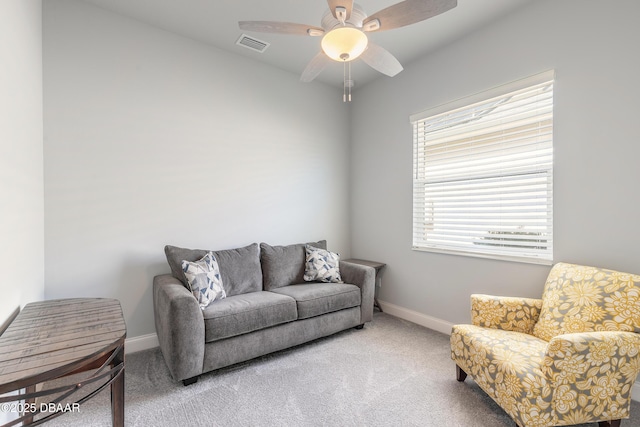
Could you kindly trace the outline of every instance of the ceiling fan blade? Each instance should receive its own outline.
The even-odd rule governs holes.
[[[324,34],[324,29],[315,26],[285,22],[269,21],[239,21],[239,28],[243,30],[249,31],[295,35],[307,35],[318,36]]]
[[[360,56],[364,62],[376,70],[388,76],[393,77],[403,70],[403,67],[397,59],[388,51],[377,44],[369,42],[368,47]]]
[[[337,15],[336,10],[337,7],[341,7],[345,8],[346,12],[345,20],[349,20],[353,6],[354,0],[327,0],[329,8],[333,15],[336,19],[341,20]]]
[[[363,30],[368,31],[382,31],[402,27],[425,20],[445,12],[457,6],[457,0],[405,0],[377,12],[366,18],[363,22]],[[377,19],[379,25],[374,25]]]
[[[320,51],[308,64],[301,76],[300,80],[303,82],[310,82],[316,78],[324,69],[331,61],[331,60],[324,52]]]

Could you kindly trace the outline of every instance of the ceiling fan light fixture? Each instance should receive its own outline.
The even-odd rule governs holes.
[[[351,27],[340,27],[328,32],[323,38],[321,42],[321,46],[325,54],[330,58],[336,61],[345,62],[353,60],[360,56],[366,50],[368,43],[367,35],[358,29]]]
[[[326,0],[329,7],[321,18],[321,27],[288,22],[270,21],[239,21],[239,28],[248,31],[313,36],[322,36],[321,50],[308,64],[301,76],[301,82],[311,82],[331,60],[343,63],[343,102],[351,101],[351,90],[353,86],[351,75],[351,61],[360,57],[366,64],[383,74],[392,77],[402,71],[402,65],[391,53],[374,43],[369,43],[367,33],[398,28],[420,22],[443,13],[457,6],[457,0],[402,0],[369,16],[352,0]]]

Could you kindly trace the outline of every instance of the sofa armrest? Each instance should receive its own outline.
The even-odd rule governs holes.
[[[342,261],[340,261],[339,266],[341,278],[344,282],[358,286],[361,291],[361,324],[371,321],[373,317],[373,309],[375,286],[375,269],[371,267],[361,265]]]
[[[196,299],[191,293],[181,282],[170,275],[155,276],[153,282],[153,297],[155,325],[160,347],[166,363],[173,378],[178,381],[194,377],[202,373],[204,357],[205,336],[203,315]]]
[[[529,298],[496,296],[477,294],[471,295],[471,316],[473,325],[477,326],[531,334],[534,326],[538,319],[542,305],[542,300]]]
[[[542,370],[554,393],[554,400],[561,402],[566,401],[584,408],[593,408],[589,410],[598,418],[604,409],[618,408],[625,413],[613,413],[609,418],[614,419],[627,418],[631,390],[640,368],[640,334],[632,332],[610,331],[575,333],[558,335],[550,340],[543,359]]]

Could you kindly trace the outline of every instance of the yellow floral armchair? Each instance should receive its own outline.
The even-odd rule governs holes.
[[[542,299],[500,297],[476,294],[471,296],[472,325],[454,325],[451,340],[452,359],[456,362],[457,379],[462,382],[468,375],[522,427],[560,426],[596,422],[601,426],[620,426],[621,420],[629,417],[631,390],[640,368],[640,276],[586,266],[558,263],[552,269],[545,284]]]

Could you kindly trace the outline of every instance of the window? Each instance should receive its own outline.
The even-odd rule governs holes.
[[[547,72],[427,111],[412,115],[414,157],[413,162],[413,249],[546,264],[551,264],[553,257],[552,176],[553,166],[553,72]]]

